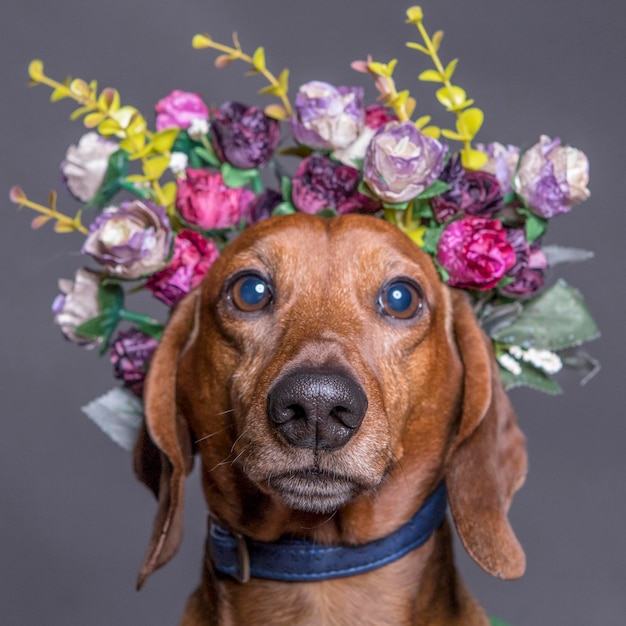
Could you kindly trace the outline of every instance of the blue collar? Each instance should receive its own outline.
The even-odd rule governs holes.
[[[365,544],[355,545],[319,545],[310,541],[285,539],[274,542],[263,542],[248,538],[228,530],[211,519],[209,524],[208,557],[216,571],[229,575],[240,582],[246,582],[252,577],[294,582],[318,581],[364,573],[395,561],[425,543],[436,529],[443,523],[446,513],[446,486],[442,482],[428,498],[410,521],[388,536]]]

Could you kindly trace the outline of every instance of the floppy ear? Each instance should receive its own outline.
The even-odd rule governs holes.
[[[171,559],[179,547],[182,536],[182,521],[185,477],[192,470],[193,458],[192,443],[187,425],[177,408],[176,388],[178,364],[182,356],[194,340],[197,326],[196,317],[198,294],[192,293],[177,306],[166,328],[162,339],[151,361],[145,384],[144,398],[146,421],[135,447],[134,461],[137,477],[154,492],[158,499],[158,507],[148,551],[139,573],[137,587],[141,588],[148,576]]]
[[[461,422],[446,468],[446,481],[451,512],[460,538],[471,557],[487,572],[499,578],[509,579],[521,576],[525,569],[525,555],[506,518],[514,492],[523,484],[527,469],[527,460],[524,435],[518,427],[516,417],[502,384],[490,341],[479,327],[466,294],[454,292],[454,330],[464,369],[464,391]]]

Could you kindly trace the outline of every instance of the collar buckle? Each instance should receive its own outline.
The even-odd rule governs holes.
[[[250,571],[250,557],[246,537],[239,533],[232,533],[236,541],[237,557],[237,570],[233,577],[240,583],[247,583],[250,579],[251,576]]]

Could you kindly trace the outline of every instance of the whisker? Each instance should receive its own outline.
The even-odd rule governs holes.
[[[195,441],[196,444],[213,437],[222,432],[230,428],[230,425],[225,427],[217,430],[196,440]]]

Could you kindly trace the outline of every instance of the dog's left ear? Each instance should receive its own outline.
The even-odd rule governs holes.
[[[471,306],[465,294],[453,290],[454,314],[454,331],[464,369],[464,387],[462,417],[446,468],[446,481],[451,512],[459,535],[464,546],[473,559],[490,574],[500,578],[508,579],[520,577],[525,571],[525,555],[508,521],[507,514],[514,492],[523,484],[527,469],[527,460],[524,436],[518,426],[515,414],[502,384],[490,341],[479,327]]]
[[[181,358],[193,341],[197,326],[197,293],[191,293],[177,306],[166,328],[162,339],[151,361],[145,384],[144,398],[146,421],[136,444],[134,457],[135,471],[139,479],[153,491],[158,499],[158,509],[147,554],[139,572],[137,586],[141,587],[149,575],[166,563],[174,556],[181,542],[183,526],[182,519],[183,514],[184,482],[193,465],[193,451],[188,426],[178,411],[176,393],[178,365]]]

